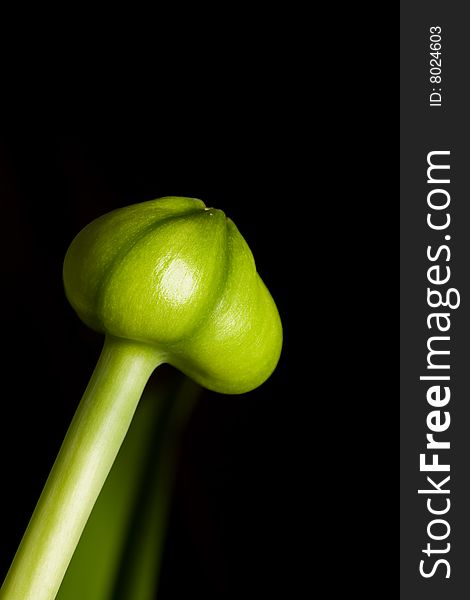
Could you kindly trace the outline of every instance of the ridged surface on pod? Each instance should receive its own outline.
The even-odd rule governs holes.
[[[257,387],[270,375],[278,362],[282,343],[282,327],[274,301],[258,274],[251,251],[233,222],[220,210],[205,207],[202,201],[190,198],[166,197],[115,210],[93,221],[76,236],[67,252],[64,263],[64,284],[67,297],[80,318],[93,329],[118,337],[141,341],[156,347],[164,354],[165,360],[208,388],[223,393],[241,393]]]

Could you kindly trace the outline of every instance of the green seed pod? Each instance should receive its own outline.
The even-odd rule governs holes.
[[[166,197],[115,210],[93,221],[76,236],[66,254],[63,273],[66,295],[77,314],[91,328],[113,336],[146,343],[160,351],[168,362],[207,388],[224,393],[243,393],[260,385],[273,371],[279,358],[282,342],[282,327],[276,307],[269,292],[258,275],[250,249],[234,224],[222,211],[206,207],[201,200],[178,197]]]

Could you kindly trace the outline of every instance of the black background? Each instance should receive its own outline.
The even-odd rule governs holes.
[[[403,599],[422,598],[461,598],[468,595],[468,542],[470,538],[468,458],[468,425],[470,418],[468,399],[468,339],[470,323],[468,306],[469,288],[467,263],[470,250],[468,232],[469,218],[470,121],[468,115],[470,88],[465,72],[468,64],[468,7],[432,2],[402,3],[401,8],[401,375],[401,587]],[[417,489],[427,489],[425,473],[419,473],[419,454],[425,451],[426,417],[429,407],[426,401],[427,382],[419,382],[419,376],[426,374],[427,339],[431,334],[427,328],[426,273],[429,264],[425,255],[428,244],[436,248],[443,240],[443,232],[434,232],[426,225],[428,185],[426,181],[427,153],[433,150],[450,150],[451,178],[451,222],[450,229],[452,286],[461,290],[461,306],[452,313],[450,369],[452,397],[449,458],[451,466],[451,509],[449,513],[451,551],[449,555],[452,570],[450,579],[444,579],[442,565],[433,578],[423,579],[418,570],[428,539],[426,527],[432,517],[426,510],[426,496],[417,494]],[[429,27],[442,26],[443,107],[439,109],[429,107]]]
[[[306,438],[302,423],[310,397],[309,385],[301,375],[302,361],[297,344],[306,334],[297,332],[303,305],[308,304],[308,292],[296,278],[297,271],[311,270],[300,231],[311,230],[302,202],[307,202],[296,171],[304,168],[306,157],[262,117],[234,122],[218,131],[216,122],[209,128],[204,118],[197,133],[173,126],[174,116],[166,116],[145,125],[104,131],[95,128],[76,134],[57,134],[46,129],[20,130],[0,142],[1,247],[3,372],[0,443],[3,515],[9,515],[2,525],[1,575],[5,574],[98,356],[103,339],[81,323],[66,301],[62,287],[61,271],[64,254],[74,235],[92,219],[114,208],[166,195],[198,196],[209,206],[221,207],[235,222],[253,250],[258,269],[276,301],[284,326],[284,350],[277,371],[261,388],[242,396],[222,396],[207,392],[200,398],[183,440],[163,568],[159,598],[178,598],[190,593],[210,598],[259,597],[277,590],[294,593],[305,560],[299,540],[308,524],[300,516],[303,496]]]
[[[393,517],[396,488],[391,463],[395,400],[393,356],[393,275],[391,230],[396,202],[394,154],[397,130],[396,103],[391,87],[395,28],[380,14],[380,26],[371,26],[369,10],[353,6],[338,17],[336,4],[333,15],[316,14],[313,20],[296,11],[258,15],[240,13],[244,24],[228,33],[228,21],[204,38],[200,31],[184,45],[157,43],[163,30],[175,31],[162,23],[146,50],[153,63],[148,70],[128,56],[129,40],[108,47],[109,57],[93,59],[100,70],[96,87],[91,75],[78,82],[71,63],[60,74],[58,95],[51,94],[43,71],[36,70],[40,85],[28,84],[36,92],[15,129],[0,142],[1,311],[4,352],[1,413],[2,525],[1,576],[7,569],[98,356],[103,341],[80,322],[64,299],[61,277],[63,256],[72,238],[88,221],[113,208],[169,194],[194,196],[225,211],[237,225],[253,251],[259,272],[277,302],[284,329],[284,348],[275,374],[259,389],[242,396],[202,395],[183,439],[160,590],[161,600],[185,597],[224,598],[310,598],[326,587],[334,595],[344,594],[344,585],[363,596],[377,597],[395,578],[397,570],[391,558],[397,526]]]

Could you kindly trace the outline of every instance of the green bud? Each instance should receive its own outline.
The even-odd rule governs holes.
[[[201,200],[178,197],[166,197],[115,210],[93,221],[76,236],[66,254],[63,273],[66,295],[77,314],[90,328],[118,337],[150,344],[165,356],[165,360],[207,388],[224,393],[242,393],[258,386],[273,372],[279,358],[282,342],[282,327],[276,307],[269,292],[258,275],[250,249],[234,224],[222,211],[206,207]]]

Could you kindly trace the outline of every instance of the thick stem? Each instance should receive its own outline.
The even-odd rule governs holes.
[[[0,592],[0,600],[53,600],[57,592],[90,513],[109,472],[128,429],[144,388],[153,370],[163,362],[163,356],[156,350],[146,345],[107,336],[102,353],[67,433],[59,453]]]

